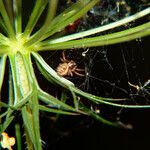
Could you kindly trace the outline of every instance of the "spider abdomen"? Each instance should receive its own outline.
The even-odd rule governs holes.
[[[57,73],[61,76],[66,76],[68,73],[69,68],[68,63],[60,63],[56,70]]]
[[[63,76],[71,76],[72,78],[73,74],[75,74],[79,76],[84,76],[84,74],[79,73],[85,70],[83,69],[78,69],[77,66],[76,62],[72,60],[67,60],[65,57],[64,51],[62,54],[63,55],[62,58],[60,58],[62,62],[63,63],[60,63],[56,69],[56,73],[57,71],[58,75]]]

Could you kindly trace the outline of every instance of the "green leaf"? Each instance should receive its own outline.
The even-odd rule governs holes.
[[[21,135],[20,124],[18,123],[16,123],[15,126],[16,137],[17,145],[17,150],[21,150],[22,148],[21,139]]]
[[[15,60],[15,58],[13,54],[8,56],[10,63],[10,68],[13,82],[13,86],[14,98],[14,104],[15,104],[19,101],[17,100],[21,98],[20,90],[19,87],[17,83],[17,73],[16,75],[17,70]]]
[[[51,44],[52,43],[42,42],[37,46],[37,50],[36,50],[36,47],[35,50],[36,51],[40,50],[56,50],[60,49],[60,50],[64,49],[77,48],[81,48],[92,47],[108,45],[124,42],[133,40],[137,38],[142,38],[142,37],[150,35],[150,22],[146,23],[142,25],[139,25],[139,26],[124,30],[125,31],[120,31],[115,33],[107,34],[109,35],[104,35],[88,38],[81,39],[77,40],[74,40],[66,42]]]
[[[96,96],[85,92],[80,90],[79,89],[74,87],[75,86],[69,83],[71,82],[66,79],[62,77],[59,77],[55,71],[53,69],[52,72],[54,74],[51,74],[51,69],[47,64],[46,65],[43,59],[42,61],[42,59],[38,54],[34,53],[32,53],[35,58],[36,56],[36,60],[38,60],[38,61],[44,69],[46,69],[48,74],[47,74],[46,78],[49,74],[49,78],[55,82],[63,87],[67,88],[68,90],[70,87],[72,91],[76,93],[88,99],[89,100],[93,101],[95,103],[100,103],[113,106],[127,108],[150,108],[150,106],[148,105],[131,105],[117,104],[116,101],[118,100],[114,99],[114,103],[112,98],[105,98]],[[50,68],[50,71],[48,71],[49,69]],[[123,101],[125,101],[124,98]],[[120,102],[120,99],[119,100]]]
[[[59,0],[52,0],[54,1],[50,1],[49,4],[47,15],[46,19],[42,27],[31,37],[29,41],[25,43],[25,46],[29,46],[36,42],[40,41],[40,40],[44,35],[47,31],[51,22],[55,15],[57,7],[58,1]]]
[[[27,130],[26,131],[25,129],[24,134],[26,138],[26,145],[28,150],[35,150],[34,146],[31,140],[30,141],[30,137],[29,134]]]
[[[50,67],[38,53],[33,52],[32,54],[34,57],[36,61],[36,64],[37,62],[40,66],[40,67],[38,66],[41,72],[47,79],[48,80],[51,82],[52,80],[55,84],[56,82],[59,86],[60,85],[64,87],[73,86],[75,85],[70,81],[60,76]]]
[[[3,55],[0,59],[0,90],[1,92],[2,85],[3,83],[5,70],[6,62],[7,55]]]
[[[10,109],[16,110],[15,107],[11,106],[10,105],[3,102],[0,102],[0,108],[3,107],[8,108],[12,108]]]
[[[14,15],[15,21],[14,19],[15,25],[15,31],[17,34],[21,34],[22,32],[22,0],[14,0],[13,3]]]
[[[59,32],[65,28],[65,27],[71,23],[72,23],[83,16],[88,11],[98,2],[100,1],[98,0],[91,0],[91,1],[84,3],[80,1],[78,1],[67,9],[52,21],[53,22],[49,25],[49,29],[48,32],[44,35],[42,39],[45,39],[50,36],[57,32]]]
[[[73,101],[74,101],[74,105],[76,109],[77,111],[78,109],[78,102],[77,97],[75,93],[72,89],[70,85],[69,88],[69,89],[72,95]]]
[[[33,94],[32,98],[30,102],[32,110],[33,118],[33,126],[34,124],[33,128],[34,126],[35,141],[38,148],[38,150],[42,150],[41,138],[40,133],[40,127],[39,114],[39,110],[38,95],[37,97],[38,93],[36,87],[37,86],[32,87],[34,88],[34,96]]]
[[[116,107],[127,108],[132,108],[136,109],[140,108],[141,109],[150,108],[150,105],[132,105],[120,104],[116,103],[116,99],[113,103],[113,99],[111,98],[106,98],[96,96],[86,92],[80,90],[80,89],[73,87],[72,86],[72,90],[77,94],[88,99],[89,100],[97,104],[99,103],[100,104],[104,104]],[[109,99],[110,99],[112,100],[110,101]]]
[[[80,115],[77,113],[75,113],[63,110],[51,108],[47,106],[48,107],[40,105],[39,104],[39,109],[42,111],[46,111],[47,112],[59,114],[68,115]]]
[[[2,16],[4,24],[5,24],[6,28],[8,31],[9,32],[7,32],[10,38],[15,38],[15,35],[14,30],[9,17],[3,2],[3,0],[0,0],[0,12]]]
[[[10,106],[10,108],[5,112],[7,113],[3,113],[0,117],[1,118],[5,116],[6,114],[6,118],[5,121],[3,125],[3,131],[6,129],[13,120],[15,116],[11,114],[15,113],[13,112],[19,109],[25,105],[29,100],[33,93],[32,94],[32,90],[29,94],[20,100],[19,101],[15,106]]]
[[[42,150],[42,148],[40,134],[39,117],[39,106],[37,96],[37,91],[36,91],[37,89],[33,87],[33,95],[30,99],[28,105],[24,106],[22,109],[22,114],[23,120],[25,127],[25,131],[27,132],[28,136],[25,138],[28,138],[27,141],[31,141],[34,146],[34,149],[38,150]],[[28,146],[30,147],[29,144]]]
[[[25,57],[21,52],[17,52],[14,56],[15,58],[16,73],[17,79],[17,83],[20,87],[19,86],[20,90],[20,91],[22,95],[23,96],[27,95],[31,88],[31,84],[33,83],[31,76],[30,78],[30,74],[29,72],[27,62],[28,64],[28,59],[27,61]]]
[[[2,30],[5,34],[8,34],[8,31],[4,23],[2,18],[1,17],[0,15],[0,26]]]
[[[29,139],[32,143],[34,145],[34,149],[35,149],[39,150],[37,148],[36,142],[36,139],[34,131],[33,117],[32,110],[31,112],[30,108],[26,107],[23,107],[22,110],[22,116],[24,124],[25,131],[29,134]]]
[[[7,115],[8,113],[8,111],[3,112],[5,113],[0,114],[0,119],[1,119]],[[0,129],[1,129],[1,128],[0,127]]]
[[[15,99],[14,95],[13,82],[12,77],[12,73],[10,67],[9,68],[9,96],[8,94],[9,98],[8,97],[9,101],[9,105],[13,106],[14,104],[14,97]]]
[[[136,19],[142,18],[142,17],[147,15],[150,14],[150,8],[148,8],[144,9],[144,10],[137,13],[133,15],[122,19],[118,21],[116,21],[112,23],[110,23],[106,25],[95,28],[85,31],[81,31],[81,32],[69,35],[55,39],[51,40],[48,41],[48,40],[44,42],[48,42],[52,44],[54,43],[58,43],[72,40],[81,38],[92,35],[94,34],[103,32],[108,30],[113,29],[120,26],[125,25],[125,24],[130,22],[133,21],[138,20]]]
[[[15,116],[13,116],[15,115],[11,116],[8,118],[7,119],[2,126],[2,130],[0,132],[4,132],[13,120]]]
[[[39,117],[39,106],[37,97],[37,93],[35,91],[34,94],[30,100],[29,105],[26,106],[22,108],[22,114],[23,120],[25,127],[25,129],[29,136],[29,140],[31,140],[33,145],[34,145],[34,149],[41,150],[42,150],[42,148],[40,134]]]
[[[31,14],[28,22],[26,26],[25,30],[23,34],[25,36],[29,36],[33,30],[38,20],[45,8],[47,4],[48,0],[36,0],[35,3],[35,5]]]
[[[29,77],[33,79],[32,80],[32,81],[37,88],[38,89],[39,89],[39,85],[36,78],[34,71],[34,70],[31,59],[31,55],[32,54],[28,53],[24,56],[26,61],[26,66],[28,69],[27,68],[28,74],[31,76]],[[31,80],[31,79],[30,79],[30,80]]]
[[[82,110],[88,114],[88,115],[101,122],[108,125],[112,126],[119,127],[119,123],[118,125],[117,122],[113,122],[105,119],[91,110],[87,108],[85,107],[87,106],[81,106],[83,107],[79,106],[83,109],[80,110]]]
[[[13,18],[14,20],[13,16],[14,18],[13,14],[14,16],[13,11],[13,1],[11,0],[5,0],[4,3],[5,7],[7,12],[12,26],[14,25],[13,22],[14,21]]]
[[[76,109],[68,105],[61,101],[49,94],[41,90],[40,90],[38,95],[40,100],[41,100],[48,105],[50,105],[60,109],[63,109],[71,111],[76,112]]]
[[[27,94],[27,95],[22,98],[20,98],[22,99],[18,101],[18,103],[13,107],[16,109],[23,107],[26,103],[27,104],[33,95],[34,94],[32,90]]]
[[[105,98],[96,96],[82,91],[76,88],[75,87],[73,84],[70,84],[70,81],[62,77],[61,77],[47,64],[46,63],[39,54],[35,53],[32,53],[33,55],[41,66],[42,69],[43,67],[43,70],[40,70],[43,75],[50,81],[52,80],[53,82],[58,84],[59,85],[68,89],[72,92],[74,92],[82,96],[87,98],[87,99],[91,100],[96,103],[101,103],[110,105],[119,107],[123,106],[124,107],[133,107],[133,104],[132,106],[117,104],[115,104],[116,100],[114,100],[114,103],[112,98]],[[76,106],[76,102],[75,95],[73,95],[74,97],[74,102]],[[43,92],[43,96],[46,97],[46,93],[44,94]],[[42,98],[42,95],[40,95],[40,98]],[[48,99],[52,98],[51,99],[53,98],[49,95],[50,98]]]

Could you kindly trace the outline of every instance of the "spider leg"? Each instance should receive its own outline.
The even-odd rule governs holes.
[[[71,72],[70,71],[70,76],[73,77],[73,73]]]
[[[78,73],[75,69],[74,74],[75,74],[82,77],[86,75],[84,74]]]
[[[65,56],[65,52],[63,50],[62,54],[62,58],[59,59],[63,62],[64,62],[68,63],[69,62],[66,58]]]
[[[70,70],[69,69],[67,75],[73,77],[73,72]]]
[[[64,64],[65,60],[64,59],[60,57],[60,59]]]
[[[85,69],[81,69],[77,68],[74,70],[79,71],[85,71]]]
[[[63,50],[62,55],[62,57],[65,61],[66,57],[65,59],[65,54]]]

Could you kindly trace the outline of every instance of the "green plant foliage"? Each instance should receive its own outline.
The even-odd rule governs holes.
[[[118,100],[111,98],[105,98],[96,96],[80,90],[70,81],[60,76],[49,66],[38,52],[40,51],[63,50],[73,48],[78,48],[100,46],[114,44],[132,40],[150,35],[150,24],[149,22],[126,30],[100,36],[95,34],[110,30],[150,14],[150,8],[147,8],[133,15],[112,23],[92,29],[69,35],[64,35],[59,37],[53,38],[54,35],[63,31],[65,27],[82,17],[95,5],[101,0],[79,0],[71,5],[61,13],[57,14],[57,8],[59,4],[59,0],[35,0],[33,9],[27,22],[25,29],[23,29],[22,0],[8,0],[5,2],[0,0],[0,25],[1,29],[0,38],[0,89],[1,91],[4,78],[6,64],[6,60],[8,60],[9,80],[9,96],[8,100],[1,100],[0,104],[0,108],[3,108],[0,115],[1,128],[0,133],[4,132],[13,121],[16,114],[20,113],[22,117],[24,130],[24,134],[26,138],[26,142],[28,150],[41,150],[42,146],[40,132],[40,111],[66,115],[77,115],[82,114],[90,116],[106,124],[116,126],[120,126],[120,124],[116,122],[112,122],[107,120],[78,101],[79,98],[84,97],[86,100],[96,104],[104,104],[116,107],[135,108],[150,108],[150,106],[138,106],[121,104],[121,102],[126,100],[122,99]],[[35,75],[35,71],[33,67],[33,60],[31,60],[31,55],[39,71],[50,83],[61,88],[62,97],[60,99],[41,89],[39,84]],[[18,149],[21,149],[21,134],[19,122],[16,122],[15,129],[16,129],[17,145]],[[36,26],[41,16],[44,11],[47,11],[47,16],[43,22],[41,27],[37,31]],[[73,106],[66,103],[68,93],[72,95]],[[93,37],[88,37],[92,35]]]

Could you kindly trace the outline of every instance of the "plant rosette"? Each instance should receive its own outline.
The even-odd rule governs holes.
[[[120,126],[120,124],[116,122],[112,122],[101,117],[102,116],[84,106],[78,102],[78,97],[83,97],[95,104],[104,104],[116,107],[133,108],[150,108],[149,105],[142,106],[118,104],[118,100],[111,98],[105,98],[96,96],[78,89],[72,82],[61,76],[49,66],[38,52],[42,51],[63,50],[74,48],[93,47],[114,44],[129,41],[141,37],[148,36],[150,33],[150,22],[125,30],[101,36],[93,36],[94,34],[110,30],[150,14],[150,8],[147,8],[133,15],[112,23],[85,31],[74,33],[67,35],[60,35],[60,37],[53,38],[53,35],[60,32],[81,18],[95,5],[101,1],[97,0],[80,0],[74,3],[71,3],[70,6],[57,16],[57,8],[59,4],[59,0],[38,0],[34,1],[34,6],[26,25],[23,29],[22,0],[6,0],[6,2],[0,0],[0,25],[1,29],[0,38],[0,86],[1,90],[3,84],[6,65],[6,60],[8,60],[9,70],[9,95],[8,102],[1,100],[0,106],[6,109],[0,114],[1,127],[1,133],[4,132],[14,119],[15,117],[15,112],[20,113],[22,116],[27,145],[28,149],[42,150],[42,145],[40,133],[39,116],[39,111],[43,111],[60,114],[69,115],[74,115],[83,114],[91,116],[100,121],[109,125]],[[41,74],[51,83],[55,86],[56,85],[62,87],[61,98],[59,99],[41,89],[36,77],[31,56],[32,56]],[[38,30],[34,30],[42,14],[46,9],[47,15],[42,25]],[[65,89],[71,93],[74,105],[70,105],[66,103],[66,94]],[[21,148],[20,128],[16,127],[17,146],[20,150]],[[91,35],[94,37],[86,37]],[[17,122],[15,126],[18,126]]]

